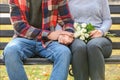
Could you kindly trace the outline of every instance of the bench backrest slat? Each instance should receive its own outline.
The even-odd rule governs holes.
[[[110,5],[110,8],[111,14],[120,14],[120,5]]]
[[[112,17],[112,24],[120,24],[120,17]]]
[[[9,13],[9,5],[7,4],[0,4],[0,13]]]
[[[12,37],[14,33],[14,31],[12,30],[0,30],[0,37]],[[120,37],[120,30],[111,30],[108,32],[113,33],[115,34],[115,37]]]
[[[14,31],[12,30],[0,30],[0,37],[12,37],[14,33]]]
[[[112,14],[119,14],[120,12],[120,5],[108,5],[110,6],[110,10]],[[8,13],[9,11],[9,5],[7,4],[0,4],[0,9],[1,7],[0,12],[1,13]]]
[[[4,17],[0,18],[0,24],[6,25],[10,25],[11,24],[10,19],[9,17],[5,17],[3,18]]]
[[[6,25],[11,24],[9,17],[4,17],[3,19],[3,16],[0,20],[0,24],[2,24]],[[112,17],[112,24],[120,24],[120,17]]]

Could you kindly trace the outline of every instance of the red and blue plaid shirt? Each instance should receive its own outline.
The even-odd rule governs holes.
[[[42,25],[41,29],[36,28],[28,23],[29,11],[30,10],[29,5],[29,0],[9,0],[10,8],[10,15],[11,19],[10,17],[12,23],[14,27],[15,36],[19,36],[29,39],[35,39],[39,41],[43,40],[48,37],[47,36],[49,33],[50,32],[55,30],[56,24],[60,24],[63,28],[63,30],[72,31],[74,31],[73,26],[73,21],[69,12],[67,1],[68,0],[42,0]]]

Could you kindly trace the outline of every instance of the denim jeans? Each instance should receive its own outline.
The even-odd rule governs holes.
[[[10,80],[28,80],[26,73],[23,66],[23,61],[27,58],[35,56],[33,55],[38,55],[44,57],[45,57],[54,62],[53,65],[53,67],[51,75],[50,80],[67,80],[68,73],[69,69],[69,67],[71,56],[71,52],[68,47],[64,46],[65,45],[60,44],[56,41],[51,42],[46,48],[42,47],[42,46],[41,42],[37,42],[36,40],[30,40],[23,38],[16,38],[14,39],[8,43],[9,44],[5,47],[4,52],[4,54],[3,54],[6,67],[8,74]],[[38,73],[37,75],[39,75]]]
[[[110,57],[112,50],[112,45],[111,41],[106,38],[102,37],[100,38],[95,38],[89,41],[87,44],[82,41],[83,40],[77,39],[75,40],[70,47],[71,48],[72,56],[72,60],[71,62],[73,71],[74,79],[75,80],[89,80],[90,77],[90,80],[105,80],[105,65],[104,58],[106,58]]]

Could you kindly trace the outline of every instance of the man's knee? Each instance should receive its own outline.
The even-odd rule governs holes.
[[[65,48],[64,46],[61,50],[60,48],[60,55],[67,56],[71,56],[71,52],[69,48],[65,46]]]
[[[4,60],[8,59],[6,60],[11,60],[11,61],[18,58],[19,54],[17,53],[20,52],[20,49],[17,45],[13,44],[8,44],[5,48],[3,54],[3,58]]]
[[[64,59],[62,60],[66,59],[70,59],[71,57],[71,53],[70,49],[66,46],[65,46],[61,48],[60,48],[58,52],[58,53],[55,54],[56,59]]]

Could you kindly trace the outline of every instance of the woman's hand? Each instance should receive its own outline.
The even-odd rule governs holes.
[[[101,30],[94,30],[90,32],[90,34],[91,38],[102,37],[103,34]]]

